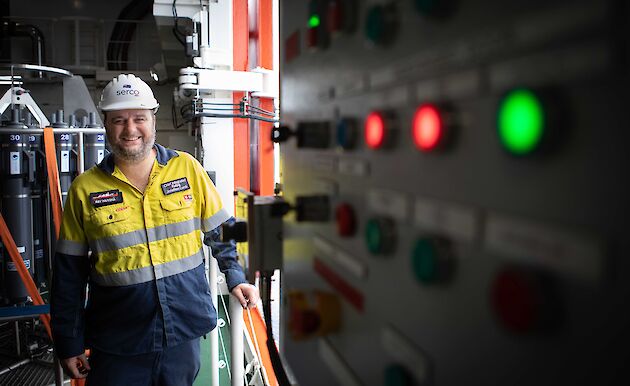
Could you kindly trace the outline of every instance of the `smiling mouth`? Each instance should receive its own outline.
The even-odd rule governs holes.
[[[126,137],[124,138],[120,138],[125,142],[133,142],[138,140],[142,137]]]

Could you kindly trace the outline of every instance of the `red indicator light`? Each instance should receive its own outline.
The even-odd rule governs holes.
[[[414,114],[412,132],[414,142],[417,148],[423,151],[430,151],[437,147],[440,143],[444,135],[444,129],[441,114],[435,106],[426,104],[419,107]]]
[[[540,293],[536,287],[536,282],[527,274],[513,270],[507,270],[502,272],[496,277],[492,287],[492,303],[502,324],[508,329],[517,333],[524,333],[529,332],[533,329],[539,316],[539,305],[541,304]]]
[[[341,203],[336,209],[336,215],[337,231],[340,236],[344,237],[348,237],[354,235],[356,228],[356,221],[354,211],[350,205],[346,203]]]
[[[385,120],[381,112],[371,112],[367,117],[365,121],[364,130],[365,130],[364,134],[366,143],[369,148],[373,149],[377,149],[383,146],[385,139]]]
[[[311,49],[315,49],[318,47],[319,41],[318,36],[318,32],[317,28],[308,28],[306,32],[306,44],[307,48]]]
[[[328,5],[328,9],[327,20],[328,20],[327,27],[328,31],[331,33],[339,32],[342,28],[342,11],[340,3],[340,0],[331,0]]]

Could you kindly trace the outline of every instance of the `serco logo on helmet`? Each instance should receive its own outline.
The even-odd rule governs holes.
[[[116,93],[117,96],[128,95],[130,95],[139,96],[140,92],[139,90],[128,89],[125,89],[121,90],[117,90]]]

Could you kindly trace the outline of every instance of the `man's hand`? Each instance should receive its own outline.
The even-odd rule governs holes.
[[[90,369],[89,363],[85,354],[81,354],[81,355],[65,359],[60,359],[60,363],[66,372],[71,378],[76,379],[86,378]]]
[[[255,308],[259,300],[259,292],[256,286],[246,283],[241,283],[233,288],[231,292],[239,301],[244,308]]]

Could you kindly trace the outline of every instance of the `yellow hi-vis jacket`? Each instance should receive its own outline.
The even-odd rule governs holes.
[[[227,220],[233,221],[222,205],[219,195],[203,167],[189,154],[168,149],[156,144],[157,155],[144,194],[135,188],[114,164],[113,155],[109,155],[99,164],[76,178],[69,190],[54,262],[51,314],[54,339],[59,358],[72,357],[83,352],[85,348],[93,348],[115,354],[132,355],[159,350],[204,335],[216,326],[216,317],[205,273],[201,231],[206,232],[206,240],[226,277],[229,289],[246,281],[243,272],[236,259],[235,243],[220,243],[217,227]],[[89,281],[88,300],[85,308],[85,288]]]

